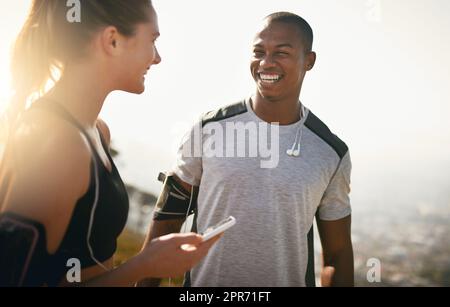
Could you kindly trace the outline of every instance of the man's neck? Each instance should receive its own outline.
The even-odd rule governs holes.
[[[258,94],[254,94],[251,99],[251,103],[253,110],[258,117],[264,121],[269,123],[273,123],[277,122],[280,125],[288,125],[293,124],[299,121],[301,117],[301,105],[299,101],[299,97],[288,99],[276,101],[270,101],[262,97]]]

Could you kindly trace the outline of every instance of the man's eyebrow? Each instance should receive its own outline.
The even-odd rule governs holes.
[[[284,44],[280,44],[275,47],[280,48],[286,47],[289,48],[293,48],[293,46],[291,44],[287,43],[282,43]]]
[[[294,48],[291,44],[287,43],[283,43],[283,44],[276,45],[276,48]],[[261,44],[256,44],[252,47],[257,48],[262,48],[265,47]]]

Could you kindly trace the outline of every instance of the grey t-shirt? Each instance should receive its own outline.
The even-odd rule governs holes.
[[[192,185],[199,186],[197,227],[200,232],[231,215],[238,221],[211,250],[202,262],[191,271],[191,286],[238,286],[242,287],[307,286],[307,270],[313,273],[313,254],[307,236],[311,239],[313,220],[317,213],[319,219],[328,221],[341,219],[351,214],[349,195],[351,164],[347,146],[339,139],[308,109],[304,108],[304,115],[300,121],[291,125],[281,126],[266,123],[257,117],[248,100],[210,113],[194,126],[184,139],[180,148],[174,172],[180,179]],[[231,138],[230,127],[249,128],[238,136],[239,131]],[[298,157],[287,155],[287,149],[298,149],[300,143],[300,152]],[[271,148],[272,154],[268,159],[267,148]]]

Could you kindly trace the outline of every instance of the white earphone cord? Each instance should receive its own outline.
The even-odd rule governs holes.
[[[90,149],[94,163],[95,186],[95,192],[94,201],[91,212],[87,236],[86,241],[87,239],[87,244],[91,258],[94,262],[106,271],[110,270],[102,264],[95,256],[92,247],[90,243],[90,239],[93,226],[93,224],[95,213],[96,208],[97,208],[99,196],[99,183],[98,168],[98,164],[93,152],[94,148],[92,148],[88,139],[86,139]],[[83,138],[87,138],[88,137],[82,134]]]
[[[292,146],[292,148],[287,150],[286,153],[290,156],[298,157],[300,155],[301,145],[302,136],[303,132],[302,125],[299,125],[298,129],[297,130],[294,142]],[[300,121],[304,118],[306,112],[304,107],[302,104],[301,108]],[[294,148],[298,147],[297,148],[297,149]]]

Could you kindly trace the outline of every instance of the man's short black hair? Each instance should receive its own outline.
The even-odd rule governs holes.
[[[279,22],[295,25],[298,29],[301,35],[301,38],[305,46],[306,51],[308,52],[312,51],[313,41],[313,31],[311,27],[306,20],[299,16],[293,13],[287,12],[277,12],[267,16],[265,19],[270,23]]]

